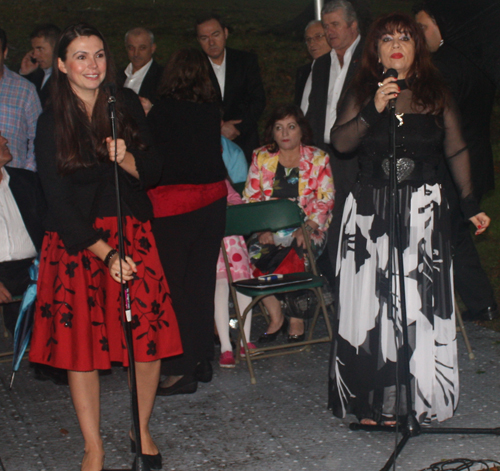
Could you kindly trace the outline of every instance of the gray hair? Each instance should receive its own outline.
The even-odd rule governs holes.
[[[320,20],[311,20],[306,26],[304,32],[304,34],[306,34],[308,29],[313,26],[317,24],[321,24],[322,26],[322,21]]]
[[[345,0],[334,0],[325,4],[322,9],[321,14],[322,15],[334,12],[340,9],[343,11],[343,15],[344,19],[349,26],[355,21],[358,22],[358,30],[359,28],[359,23],[357,15],[355,10],[353,6],[349,1]]]
[[[129,36],[131,35],[136,36],[144,33],[148,35],[152,44],[156,43],[155,42],[154,39],[154,35],[151,30],[141,27],[136,27],[126,32],[124,40],[125,42],[126,43]]]

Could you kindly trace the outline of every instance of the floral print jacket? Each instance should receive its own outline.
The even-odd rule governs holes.
[[[329,155],[316,147],[300,145],[301,157],[299,167],[299,196],[298,203],[308,219],[318,224],[318,230],[323,232],[327,230],[332,218],[332,212],[334,204],[334,190],[332,174],[329,162]],[[246,202],[258,202],[272,199],[273,185],[279,159],[279,152],[272,153],[264,146],[254,151],[242,199]]]

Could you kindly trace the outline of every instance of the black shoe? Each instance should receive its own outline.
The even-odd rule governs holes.
[[[63,385],[68,386],[68,381],[67,370],[57,368],[42,364],[36,364],[34,367],[34,375],[35,379],[41,381],[45,381],[49,380],[58,385]]]
[[[286,335],[288,329],[288,325],[289,323],[287,318],[285,316],[282,326],[276,332],[272,333],[268,333],[266,332],[261,335],[258,340],[258,343],[270,343],[276,340],[279,334],[282,333],[284,334],[282,335]]]
[[[483,309],[473,314],[470,310],[464,312],[462,315],[462,319],[465,321],[491,321],[499,317],[498,306],[494,304]]]
[[[213,376],[213,368],[210,361],[208,359],[204,359],[197,364],[195,369],[194,378],[200,382],[207,383],[211,381]]]
[[[162,458],[161,453],[157,453],[159,454],[151,455],[143,454],[143,460],[146,465],[152,470],[162,470]],[[134,439],[130,438],[131,450],[132,453],[136,453],[136,444]],[[135,464],[136,464],[134,459],[133,469],[136,468]]]
[[[305,331],[303,334],[297,335],[288,335],[288,343],[294,343],[301,342],[305,340]]]
[[[181,394],[191,394],[196,392],[198,384],[195,378],[191,375],[185,375],[171,386],[167,387],[161,387],[161,385],[158,386],[156,394],[158,396],[169,396]]]

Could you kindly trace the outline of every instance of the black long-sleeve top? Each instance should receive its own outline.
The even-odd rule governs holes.
[[[198,103],[176,100],[169,98],[162,98],[150,111],[147,118],[153,137],[156,148],[164,166],[159,185],[208,184],[224,180],[226,176],[226,171],[222,157],[221,133],[220,129],[221,121],[221,113],[217,103]]]
[[[66,175],[61,175],[57,169],[55,135],[58,131],[55,126],[53,111],[50,108],[39,117],[35,142],[35,152],[38,171],[42,185],[48,204],[48,214],[45,225],[47,231],[54,231],[58,233],[69,253],[74,254],[97,242],[101,237],[100,232],[94,229],[93,224],[100,208],[99,199],[106,190],[106,186],[109,182],[109,168],[115,164],[111,161],[99,162],[88,168],[83,168]],[[139,174],[139,181],[119,167],[120,186],[122,198],[128,209],[138,220],[145,222],[153,217],[152,207],[145,189],[156,184],[161,173],[161,163],[154,150],[142,107],[139,100],[133,91],[124,88],[117,96],[117,100],[124,100],[125,106],[138,125],[141,138],[148,147],[145,151],[131,148],[127,149],[134,156],[137,170]]]
[[[412,160],[418,170],[418,179],[424,182],[432,183],[439,180],[437,168],[441,160],[445,158],[460,194],[462,211],[467,219],[480,212],[472,190],[469,153],[461,132],[459,112],[451,96],[442,115],[427,114],[425,109],[416,109],[412,102],[412,94],[403,81],[398,81],[401,91],[396,102],[396,112],[400,117],[399,125],[396,129],[396,153],[398,158],[407,158]],[[387,185],[389,181],[373,177],[381,174],[380,169],[389,155],[389,117],[387,109],[380,113],[376,110],[373,98],[360,106],[352,94],[347,96],[331,133],[331,143],[338,152],[348,155],[358,155],[360,170],[360,179],[368,180],[373,184]],[[411,177],[401,184],[413,183]]]

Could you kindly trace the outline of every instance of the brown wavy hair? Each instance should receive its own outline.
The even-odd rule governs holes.
[[[111,90],[110,84],[115,83],[115,75],[114,66],[108,44],[99,30],[85,23],[80,23],[67,27],[61,34],[56,44],[53,65],[53,77],[51,89],[51,102],[53,107],[56,132],[55,138],[57,149],[56,158],[58,169],[61,174],[69,174],[81,168],[91,167],[97,163],[109,160],[105,138],[112,135],[111,126],[107,105]],[[85,37],[96,36],[103,42],[104,53],[106,58],[106,77],[100,85],[91,118],[89,119],[83,102],[74,92],[66,74],[60,71],[58,67],[58,59],[66,61],[68,48],[72,41],[81,36]],[[116,108],[117,135],[125,141],[127,147],[132,146],[139,148],[145,147],[140,140],[135,122],[127,113],[122,103],[118,100]]]
[[[279,148],[274,139],[274,135],[273,131],[275,123],[280,120],[290,117],[294,117],[301,130],[302,135],[301,139],[301,143],[305,145],[311,145],[313,133],[308,121],[305,117],[300,107],[294,104],[285,104],[279,106],[273,110],[266,124],[264,134],[264,142],[267,147],[268,151],[273,153],[278,152]]]
[[[414,61],[406,76],[406,83],[413,95],[413,106],[425,108],[429,114],[441,114],[444,109],[448,95],[446,87],[438,71],[432,63],[430,53],[427,48],[424,35],[414,19],[409,15],[402,13],[393,13],[378,18],[372,25],[366,38],[360,69],[353,80],[351,87],[357,99],[358,105],[363,103],[377,90],[377,84],[383,77],[383,65],[379,62],[378,47],[379,42],[385,34],[391,34],[395,32],[407,34],[415,41],[415,52]]]
[[[181,101],[188,101],[198,103],[217,102],[217,95],[210,79],[209,70],[210,65],[208,60],[202,52],[194,48],[185,48],[177,51],[170,58],[165,69],[159,86],[158,93],[160,97],[166,97]]]

